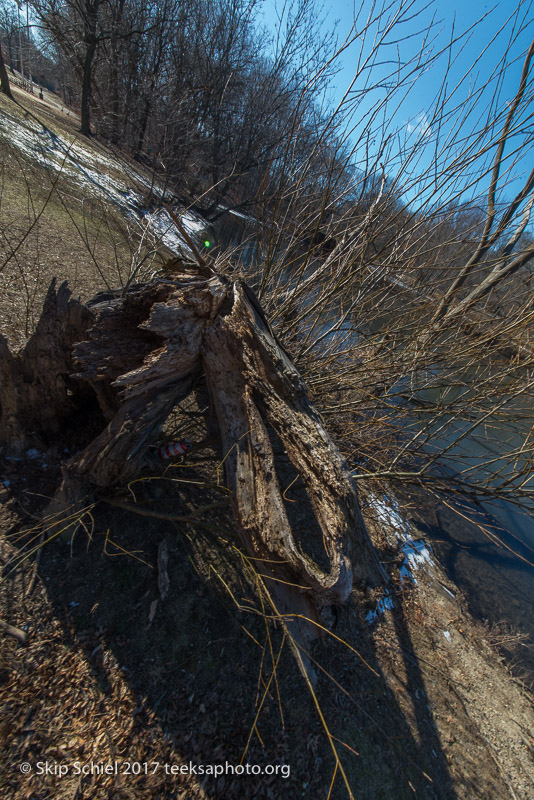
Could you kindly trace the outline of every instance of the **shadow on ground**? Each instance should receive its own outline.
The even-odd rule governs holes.
[[[165,798],[348,798],[346,782],[359,800],[466,797],[466,775],[458,795],[436,724],[425,673],[407,623],[414,610],[414,589],[404,587],[386,626],[370,628],[365,619],[365,602],[355,594],[352,606],[341,611],[334,634],[353,648],[330,636],[316,643],[312,654],[319,674],[315,698],[309,692],[279,627],[266,625],[247,570],[240,558],[230,511],[206,516],[204,526],[188,527],[143,516],[100,502],[70,543],[56,539],[43,546],[35,587],[27,594],[33,558],[13,570],[9,567],[29,546],[20,530],[53,490],[54,471],[32,482],[27,463],[12,467],[10,553],[3,583],[7,614],[20,624],[21,616],[28,620],[30,644],[22,648],[9,641],[4,649],[4,694],[10,697],[3,716],[10,726],[9,761],[47,762],[69,765],[69,775],[7,775],[4,797],[36,797],[138,798],[150,794]],[[187,469],[179,466],[163,480],[148,480],[133,488],[141,506],[183,513],[220,495],[202,485],[212,480],[211,465],[200,464]],[[128,774],[73,774],[75,764],[130,764]],[[161,598],[161,543],[167,546],[169,591]],[[231,768],[218,776],[198,774],[199,766],[226,766]],[[234,774],[239,764],[260,769],[262,774]],[[484,782],[474,764],[472,778],[479,791]],[[315,699],[331,732],[329,739],[320,720]],[[14,512],[26,504],[26,519]],[[336,768],[333,746],[341,759]],[[192,764],[192,774],[179,770]],[[8,694],[16,680],[17,694]],[[279,774],[265,774],[273,766]]]

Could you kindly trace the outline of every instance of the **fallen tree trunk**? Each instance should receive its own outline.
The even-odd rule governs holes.
[[[288,578],[299,579],[324,605],[345,602],[351,590],[353,567],[362,583],[375,586],[382,582],[382,573],[361,516],[353,478],[346,464],[324,428],[320,416],[309,400],[305,386],[297,371],[275,339],[254,297],[245,284],[237,282],[231,288],[232,309],[230,313],[218,317],[205,333],[202,348],[202,360],[215,405],[224,452],[227,481],[233,492],[239,520],[253,545],[254,556],[268,561],[278,560],[277,571],[288,572]],[[321,570],[297,545],[286,515],[270,442],[265,423],[269,424],[280,438],[290,459],[306,486],[321,531],[330,567],[328,571]]]
[[[63,465],[63,482],[48,512],[57,516],[71,514],[96,487],[107,488],[132,479],[143,469],[147,454],[174,405],[192,392],[201,373],[205,375],[220,438],[226,482],[231,490],[243,547],[267,587],[277,612],[290,618],[298,641],[306,643],[312,638],[310,626],[294,620],[297,615],[322,624],[324,607],[346,603],[352,588],[353,572],[362,586],[378,586],[385,577],[361,517],[355,483],[349,469],[325,429],[300,376],[272,332],[252,291],[244,284],[207,272],[135,287],[124,294],[118,291],[99,295],[88,306],[94,323],[71,353],[77,368],[72,377],[92,387],[109,424],[95,439]],[[296,536],[287,514],[272,439],[280,442],[303,483],[325,550],[318,560],[308,547],[307,534]]]

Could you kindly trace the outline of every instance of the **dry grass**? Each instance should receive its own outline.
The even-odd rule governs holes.
[[[40,313],[44,296],[52,279],[67,280],[74,295],[86,299],[107,286],[124,285],[136,264],[149,250],[148,244],[140,244],[136,224],[129,224],[117,208],[89,190],[85,182],[78,182],[67,168],[67,161],[57,169],[30,157],[0,131],[0,290],[2,294],[0,309],[0,330],[15,347],[19,347],[33,330]],[[11,119],[16,121],[22,131],[35,124],[36,114],[53,134],[71,142],[77,137],[74,122],[51,111],[44,112],[37,102],[25,95],[22,99],[24,106],[11,104],[3,95],[0,99],[0,109]],[[112,155],[97,143],[87,142],[83,145],[94,154],[95,164],[104,154],[108,161]],[[129,178],[117,158],[115,174],[110,176],[123,186]],[[31,110],[31,117],[23,108]]]

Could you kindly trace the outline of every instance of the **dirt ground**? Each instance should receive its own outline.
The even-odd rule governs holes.
[[[318,676],[314,695],[306,685],[279,627],[265,621],[249,572],[243,565],[230,511],[207,514],[205,527],[160,521],[101,501],[86,514],[85,525],[69,543],[59,537],[45,542],[38,557],[31,550],[39,539],[36,518],[60,480],[59,457],[52,452],[18,460],[0,459],[4,482],[1,513],[1,619],[27,633],[27,643],[3,633],[1,644],[2,796],[14,800],[26,798],[203,798],[344,798],[383,798],[531,798],[534,786],[533,696],[510,673],[501,657],[487,644],[485,629],[470,617],[456,589],[436,564],[422,565],[414,574],[418,583],[398,577],[403,558],[393,528],[367,510],[369,526],[390,575],[393,606],[370,625],[365,616],[378,600],[355,592],[350,606],[342,610],[331,635],[315,643],[312,655]],[[191,455],[187,463],[176,463],[162,476],[151,475],[131,489],[142,508],[183,511],[219,499],[213,460]],[[261,774],[196,775],[185,772],[191,763],[197,771],[200,765],[263,770]],[[107,499],[133,504],[131,491]],[[162,546],[168,549],[168,567],[162,566]],[[169,590],[162,593],[162,574],[168,576]]]

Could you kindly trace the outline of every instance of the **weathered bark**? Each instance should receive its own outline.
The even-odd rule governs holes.
[[[195,278],[138,289],[125,297],[106,296],[91,307],[98,319],[85,340],[74,349],[79,368],[75,378],[89,380],[96,390],[99,381],[117,394],[118,407],[106,430],[65,466],[65,483],[70,475],[102,487],[130,479],[141,467],[146,449],[176,402],[189,393],[202,367],[217,416],[227,482],[232,491],[247,553],[290,583],[299,583],[323,605],[346,602],[352,586],[352,557],[356,554],[355,571],[361,582],[376,585],[384,578],[361,517],[353,478],[309,399],[300,376],[275,339],[252,293],[241,283],[230,284],[216,275],[208,279]],[[285,447],[288,456],[305,483],[321,531],[330,568],[323,572],[293,535],[284,506],[266,424],[271,426]],[[113,404],[107,402],[103,410],[109,414]]]
[[[54,279],[46,296],[41,317],[36,330],[20,353],[12,355],[4,337],[0,336],[0,445],[16,453],[60,430],[63,421],[73,410],[69,387],[70,377],[74,371],[72,356],[73,345],[83,337],[92,319],[92,313],[78,301],[73,300],[65,282],[56,293]]]
[[[254,295],[243,282],[232,283],[204,268],[204,275],[180,275],[177,281],[138,286],[123,295],[115,291],[99,295],[89,304],[94,323],[72,352],[77,369],[72,376],[92,386],[110,422],[98,437],[63,465],[63,483],[48,511],[58,519],[72,515],[96,487],[107,487],[130,480],[144,467],[146,453],[175,404],[192,392],[203,371],[219,431],[226,481],[232,492],[243,547],[267,587],[274,607],[284,618],[297,643],[306,648],[316,631],[312,623],[324,621],[323,608],[348,601],[354,572],[361,584],[377,586],[385,577],[361,517],[355,485],[351,472],[327,433],[300,376],[272,332]],[[306,488],[312,512],[321,533],[325,553],[317,560],[309,549],[309,536],[298,537],[289,522],[270,435],[280,442]]]
[[[105,430],[83,450],[63,465],[63,483],[48,510],[49,515],[59,516],[63,507],[66,516],[72,515],[95,486],[104,488],[127,480],[138,474],[143,465],[147,448],[174,406],[191,392],[200,369],[200,344],[203,328],[210,317],[218,312],[217,291],[224,291],[219,280],[213,281],[213,293],[203,280],[185,279],[180,289],[173,282],[137,287],[123,297],[120,292],[99,294],[90,305],[96,318],[95,324],[88,332],[86,340],[73,349],[79,370],[75,377],[89,382],[96,392],[104,414],[109,417],[116,402],[116,411]]]
[[[92,70],[94,58],[96,52],[97,40],[93,33],[86,39],[87,47],[83,63],[82,74],[81,101],[80,124],[80,132],[84,135],[88,137],[92,135],[91,122],[91,107],[92,85]]]
[[[0,38],[0,91],[4,94],[11,99],[13,99],[8,76],[3,57],[2,48],[2,41]]]
[[[98,32],[100,7],[104,0],[86,0],[80,7],[83,16],[84,34],[83,40],[85,47],[81,67],[81,92],[80,131],[83,135],[91,136],[91,105],[92,99],[93,65],[100,38]]]
[[[237,512],[253,557],[277,564],[277,573],[285,573],[289,581],[298,580],[311,589],[324,605],[346,602],[352,586],[351,556],[357,553],[355,566],[358,576],[364,583],[376,585],[383,581],[383,573],[372,548],[360,513],[354,481],[346,464],[325,430],[319,415],[311,403],[299,374],[276,341],[256,301],[244,284],[236,283],[233,287],[233,305],[231,313],[219,316],[206,332],[202,347],[202,360],[217,412],[225,459],[227,481],[234,494]],[[297,546],[288,521],[276,473],[272,448],[264,422],[272,426],[284,445],[290,459],[305,483],[319,524],[331,570],[325,573]]]

